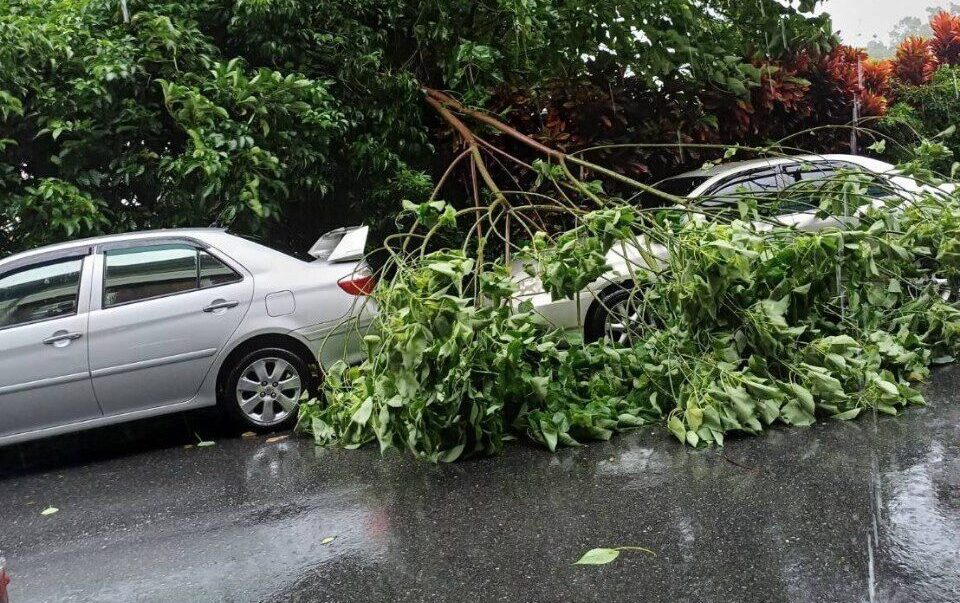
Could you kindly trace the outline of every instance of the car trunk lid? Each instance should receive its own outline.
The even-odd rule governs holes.
[[[330,263],[337,263],[358,262],[364,258],[366,244],[369,233],[369,226],[356,226],[352,227],[342,227],[326,233],[319,238],[307,253],[318,261]]]

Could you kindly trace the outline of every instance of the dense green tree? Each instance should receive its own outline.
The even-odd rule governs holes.
[[[644,103],[661,90],[675,98],[708,92],[743,99],[761,78],[751,60],[805,50],[816,54],[834,43],[827,16],[813,16],[814,0],[785,5],[775,0],[577,0],[459,0],[418,2],[403,0],[125,0],[0,0],[0,253],[97,232],[218,222],[293,242],[314,238],[319,228],[340,222],[384,219],[399,207],[400,199],[426,196],[455,143],[423,99],[423,88],[445,89],[467,104],[511,116],[504,101],[526,91],[527,116],[559,89],[576,90],[582,80],[627,82]]]

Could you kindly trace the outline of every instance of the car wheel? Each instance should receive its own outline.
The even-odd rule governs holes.
[[[584,329],[584,337],[587,342],[593,342],[605,338],[612,343],[624,346],[629,346],[633,339],[637,338],[646,326],[653,324],[651,320],[643,315],[642,292],[629,288],[616,288],[600,296],[588,316]]]
[[[314,394],[313,380],[308,364],[296,354],[282,348],[264,348],[245,355],[234,364],[220,391],[219,402],[223,410],[243,429],[258,432],[266,432],[290,428],[297,422],[300,399]]]
[[[960,297],[959,292],[951,287],[949,280],[944,278],[934,277],[933,279],[935,289],[943,301],[950,303],[954,303],[958,301],[958,297]]]

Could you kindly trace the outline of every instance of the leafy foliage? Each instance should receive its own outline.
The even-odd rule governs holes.
[[[462,457],[499,452],[508,433],[525,432],[552,450],[559,445],[576,445],[580,439],[607,439],[616,431],[637,427],[661,415],[659,408],[632,385],[639,374],[639,364],[620,362],[620,352],[599,345],[585,346],[552,329],[527,308],[515,312],[508,302],[514,286],[504,269],[493,266],[479,274],[478,291],[485,301],[476,305],[469,289],[475,262],[460,252],[435,252],[401,273],[390,287],[377,290],[376,298],[380,311],[375,335],[366,336],[371,358],[360,367],[349,368],[341,364],[327,378],[326,401],[304,405],[299,425],[320,443],[356,447],[376,440],[382,449],[408,449],[418,457],[433,461],[452,461]]]
[[[5,233],[4,251],[106,230],[186,225],[206,225],[219,217],[249,231],[260,228],[261,221],[276,216],[282,204],[321,195],[330,188],[332,173],[326,166],[331,156],[331,143],[346,133],[348,121],[331,95],[329,82],[305,77],[294,70],[256,67],[240,57],[228,59],[213,34],[222,15],[216,3],[130,2],[132,14],[126,23],[116,2],[92,0],[76,2],[37,1],[6,3],[0,13],[0,126],[0,195],[4,208],[0,232]],[[51,229],[40,226],[48,216],[55,220]]]
[[[642,109],[650,99],[720,94],[726,99],[746,99],[760,81],[749,57],[759,50],[774,59],[796,51],[826,52],[833,43],[828,16],[811,14],[816,3],[804,0],[797,9],[772,0],[758,2],[669,0],[663,2],[486,0],[427,3],[404,0],[259,1],[188,0],[15,0],[0,4],[0,200],[2,207],[0,253],[99,231],[221,223],[294,241],[312,240],[323,226],[361,220],[387,227],[402,198],[424,199],[454,151],[423,102],[423,87],[448,90],[471,105],[501,113],[521,91],[529,96],[511,112],[518,124],[554,104],[554,91],[628,89]],[[21,201],[46,178],[69,185],[94,204],[72,228],[41,229]],[[670,110],[643,120],[643,129],[662,133],[672,117]]]
[[[960,98],[957,94],[960,71],[960,67],[944,66],[937,69],[928,85],[914,86],[898,83],[893,86],[892,95],[896,102],[892,105],[888,114],[879,123],[879,130],[893,142],[920,138],[934,141],[944,147],[951,157],[945,157],[938,167],[945,173],[950,173],[952,160],[960,151],[960,140],[952,135],[960,113]],[[886,155],[896,161],[912,161],[913,149],[912,145],[892,144],[885,147]]]
[[[937,58],[932,49],[929,41],[918,37],[907,37],[898,48],[894,64],[894,72],[897,78],[904,82],[915,85],[922,85],[929,82],[938,64]]]
[[[680,347],[681,354],[665,352],[678,363],[671,384],[662,383],[676,407],[667,425],[679,439],[690,444],[721,443],[728,432],[756,433],[776,421],[798,426],[811,425],[819,415],[849,420],[868,408],[895,415],[902,406],[923,401],[909,383],[925,378],[931,358],[953,353],[960,314],[927,285],[913,264],[932,250],[908,244],[912,235],[902,236],[899,229],[911,233],[916,223],[943,209],[939,202],[931,200],[910,209],[901,220],[885,211],[865,216],[858,228],[810,234],[793,232],[759,236],[751,227],[740,224],[684,227],[670,250],[670,275],[650,289],[651,302],[666,323],[678,325],[669,345]],[[644,339],[641,346],[662,345],[662,334],[656,333]]]
[[[931,42],[931,47],[938,60],[941,64],[954,65],[960,61],[960,18],[945,11],[941,11],[932,17],[930,24],[933,35]]]
[[[951,362],[960,347],[960,309],[950,300],[960,284],[960,201],[943,193],[902,188],[903,180],[844,170],[832,179],[788,188],[777,199],[743,195],[734,212],[678,206],[654,217],[613,201],[601,209],[577,215],[578,226],[555,237],[539,231],[520,252],[531,275],[553,299],[575,299],[587,287],[603,288],[614,258],[631,258],[618,286],[629,289],[633,317],[626,348],[604,340],[585,345],[577,335],[552,329],[517,293],[518,276],[496,261],[480,263],[461,249],[409,255],[395,266],[397,274],[375,294],[381,312],[373,334],[367,337],[370,359],[357,368],[338,367],[327,380],[326,397],[302,408],[300,426],[322,444],[354,447],[377,441],[382,451],[406,448],[424,460],[443,461],[499,452],[508,436],[521,433],[552,450],[658,422],[689,446],[722,445],[731,434],[757,434],[776,423],[804,427],[823,419],[850,420],[868,411],[894,415],[924,400],[914,385],[928,377],[931,364]],[[776,223],[761,206],[795,207],[815,199],[818,216],[834,224],[812,233]],[[936,143],[926,143],[900,171],[916,178],[935,178]]]

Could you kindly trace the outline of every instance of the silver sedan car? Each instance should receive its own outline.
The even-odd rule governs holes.
[[[295,422],[300,399],[314,393],[321,370],[337,359],[359,360],[362,354],[361,334],[374,313],[368,297],[374,278],[362,261],[367,229],[363,227],[329,232],[311,249],[308,262],[217,229],[188,229],[142,232],[66,243],[20,254],[0,261],[0,445],[217,404],[244,430],[265,431],[287,427]]]

